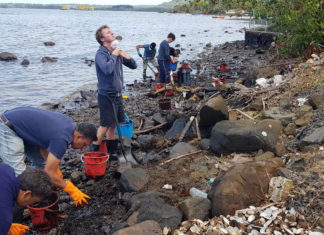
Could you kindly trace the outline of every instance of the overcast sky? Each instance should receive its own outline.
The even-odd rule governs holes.
[[[49,4],[54,4],[52,3],[59,4],[66,4],[70,3],[75,4],[86,4],[107,5],[116,5],[120,4],[139,5],[157,5],[170,0],[0,0],[0,3],[28,3]]]

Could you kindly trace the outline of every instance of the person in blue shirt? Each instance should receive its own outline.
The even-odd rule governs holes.
[[[127,53],[118,48],[113,47],[116,40],[115,36],[111,29],[106,24],[97,29],[95,36],[97,41],[100,45],[95,57],[96,72],[98,81],[98,101],[100,116],[100,126],[97,133],[98,140],[92,143],[92,151],[97,151],[105,135],[107,139],[108,154],[109,153],[111,159],[116,159],[117,155],[116,152],[118,148],[118,140],[115,135],[117,125],[117,121],[122,122],[125,120],[123,103],[122,98],[122,92],[124,83],[123,74],[123,65],[131,69],[136,69],[137,65],[134,59],[130,57]],[[114,108],[118,119],[116,120],[114,113]]]
[[[170,56],[170,50],[169,43],[173,42],[175,40],[175,36],[173,33],[169,33],[166,39],[161,42],[160,45],[159,49],[159,53],[157,57],[158,62],[159,66],[160,76],[160,83],[169,83],[170,81],[170,75],[168,67],[168,64],[170,61],[174,63],[176,62],[172,60]]]
[[[15,176],[15,172],[13,168],[6,164],[0,162],[0,183],[1,187],[0,200],[0,235],[21,235],[25,233],[30,227],[17,223],[13,223],[13,208],[16,202],[20,206],[24,206],[31,205],[38,202],[43,200],[53,194],[50,177],[42,170],[34,168],[28,168],[23,171],[18,177]]]
[[[86,203],[90,197],[83,193],[68,180],[64,180],[59,168],[62,157],[70,145],[75,149],[80,149],[89,145],[97,139],[96,133],[97,131],[96,127],[92,124],[85,123],[75,124],[71,118],[65,115],[60,113],[29,107],[19,107],[6,111],[0,115],[0,157],[4,162],[12,167],[15,171],[16,175],[20,175],[26,168],[25,159],[25,155],[33,167],[42,168],[51,178],[53,184],[67,192],[74,201],[76,205]]]
[[[152,44],[137,45],[136,48],[138,54],[142,59],[143,57],[143,79],[146,80],[146,71],[148,66],[151,66],[148,64],[150,64],[156,68],[158,72],[154,72],[152,68],[152,70],[156,77],[159,73],[159,67],[157,61],[155,57],[156,53],[156,43],[154,42],[150,43]],[[143,56],[140,52],[140,48],[144,48],[144,58]]]

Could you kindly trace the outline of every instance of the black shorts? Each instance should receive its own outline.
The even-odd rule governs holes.
[[[119,122],[123,122],[125,120],[123,103],[122,100],[122,96],[110,96],[102,95],[98,94],[98,102],[100,114],[100,126],[107,127],[115,127],[117,126],[113,109],[111,101],[112,102],[114,102],[118,120]]]

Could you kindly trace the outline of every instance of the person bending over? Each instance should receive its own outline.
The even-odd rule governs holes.
[[[85,147],[97,140],[96,131],[96,127],[92,124],[85,123],[75,124],[71,118],[60,113],[29,107],[20,107],[6,111],[0,115],[0,151],[3,162],[9,165],[15,170],[15,174],[20,175],[26,169],[26,165],[24,161],[26,155],[33,167],[37,167],[45,170],[51,178],[53,184],[67,192],[74,201],[76,206],[87,202],[90,197],[82,192],[68,180],[65,181],[59,168],[62,157],[70,145],[75,149],[80,149]]]
[[[26,168],[17,178],[15,175],[14,169],[8,165],[4,163],[0,163],[0,183],[1,187],[0,200],[0,235],[21,235],[25,233],[29,228],[29,227],[22,224],[13,223],[13,208],[16,202],[20,206],[24,206],[31,205],[35,203],[43,200],[52,195],[52,184],[49,175],[42,170],[34,168]]]

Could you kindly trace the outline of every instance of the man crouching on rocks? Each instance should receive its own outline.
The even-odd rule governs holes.
[[[100,45],[95,58],[96,70],[98,81],[98,100],[100,115],[100,126],[97,133],[98,141],[94,142],[92,146],[92,151],[98,151],[101,143],[106,134],[108,151],[111,158],[116,158],[116,152],[118,145],[118,139],[116,139],[115,134],[117,123],[115,116],[117,116],[118,121],[121,122],[125,120],[122,99],[122,92],[124,80],[123,79],[123,70],[122,65],[124,65],[131,69],[136,69],[138,64],[128,55],[125,52],[114,46],[115,42],[115,38],[114,34],[108,26],[104,25],[99,28],[96,32],[96,39]]]
[[[43,200],[49,197],[53,193],[51,181],[49,176],[43,171],[39,169],[32,168],[28,168],[24,171],[17,178],[15,175],[14,169],[8,165],[0,162],[0,183],[1,187],[0,200],[0,235],[21,235],[25,233],[30,227],[17,223],[13,223],[13,209],[15,202],[20,206],[24,206],[31,205],[35,203]]]
[[[63,114],[56,112],[48,111],[30,107],[20,107],[7,111],[0,115],[0,156],[3,162],[11,166],[15,171],[15,175],[20,175],[26,169],[26,165],[24,161],[26,155],[32,166],[43,169],[50,177],[54,185],[62,189],[69,194],[74,201],[76,206],[86,203],[90,197],[82,192],[68,180],[65,181],[59,167],[62,157],[70,145],[75,149],[80,149],[85,147],[97,140],[96,132],[96,128],[93,124],[83,123],[76,125],[71,118]]]

